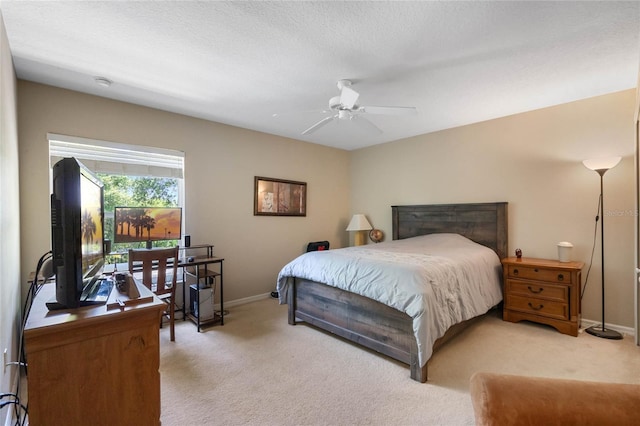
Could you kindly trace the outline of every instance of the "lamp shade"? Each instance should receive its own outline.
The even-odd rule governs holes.
[[[584,166],[592,170],[597,171],[605,171],[610,169],[614,167],[621,161],[621,157],[617,156],[615,157],[610,157],[593,159],[585,160],[583,162]]]
[[[363,214],[355,214],[352,218],[346,230],[347,231],[358,231],[371,230],[372,226],[371,225]]]

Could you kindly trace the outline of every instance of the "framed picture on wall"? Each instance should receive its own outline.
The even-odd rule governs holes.
[[[307,182],[301,182],[281,179],[256,176],[254,182],[254,215],[275,216],[306,216]]]

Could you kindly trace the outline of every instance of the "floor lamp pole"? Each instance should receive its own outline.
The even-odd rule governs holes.
[[[605,267],[604,244],[604,217],[603,194],[603,179],[604,173],[609,169],[600,169],[595,171],[600,175],[600,216],[601,238],[601,290],[602,312],[602,325],[595,325],[586,329],[586,332],[595,336],[608,339],[616,339],[614,340],[622,339],[622,335],[614,330],[606,329],[605,322]]]

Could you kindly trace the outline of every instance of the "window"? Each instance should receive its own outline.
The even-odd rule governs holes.
[[[183,208],[183,230],[184,228],[184,153],[179,151],[132,145],[54,134],[48,134],[50,159],[50,168],[63,157],[76,157],[88,168],[98,175],[104,184],[105,238],[113,241],[114,221],[114,206],[137,207],[162,206]],[[130,248],[142,247],[144,243],[122,243],[112,246],[112,252],[123,252]],[[159,241],[153,244],[159,246],[174,246],[174,241]]]

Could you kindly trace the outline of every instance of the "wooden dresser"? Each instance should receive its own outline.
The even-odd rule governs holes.
[[[106,305],[56,311],[48,311],[45,303],[55,296],[55,284],[45,284],[33,303],[26,325],[24,335],[25,350],[28,366],[27,375],[29,423],[33,425],[123,425],[128,424],[157,426],[160,422],[159,323],[165,304],[154,296],[146,287],[138,284],[138,290],[146,302],[124,308],[107,309]],[[110,302],[115,302],[119,292],[114,288],[111,293]]]
[[[513,322],[527,320],[552,326],[562,333],[574,336],[578,335],[581,307],[580,303],[581,273],[584,264],[580,262],[561,262],[554,260],[510,257],[502,260],[504,275],[504,303],[503,320]]]

